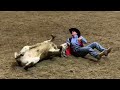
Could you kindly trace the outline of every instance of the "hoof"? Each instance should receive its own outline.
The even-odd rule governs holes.
[[[24,70],[28,71],[28,67],[27,66],[23,68],[26,69]]]

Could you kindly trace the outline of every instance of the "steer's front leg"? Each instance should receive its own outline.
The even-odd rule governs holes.
[[[55,49],[53,50],[49,50],[48,53],[49,56],[61,56],[61,54],[60,49]]]

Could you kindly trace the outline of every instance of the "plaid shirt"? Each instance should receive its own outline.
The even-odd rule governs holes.
[[[72,47],[73,51],[78,48],[82,47],[82,45],[78,40],[78,35],[76,35],[71,38],[71,42],[70,42],[68,37],[67,42],[69,44],[71,44],[71,49]],[[82,43],[85,44],[87,43],[87,41],[84,37],[80,36],[81,39],[82,37]]]

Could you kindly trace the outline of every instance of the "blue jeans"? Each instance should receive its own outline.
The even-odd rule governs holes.
[[[95,42],[91,43],[90,45],[83,47],[81,47],[77,48],[77,46],[74,50],[74,54],[76,54],[76,56],[80,56],[83,57],[87,55],[88,54],[89,54],[94,57],[96,58],[98,54],[99,53],[95,51],[94,48],[95,48],[99,51],[101,52],[105,50],[106,49],[102,47],[99,43]]]

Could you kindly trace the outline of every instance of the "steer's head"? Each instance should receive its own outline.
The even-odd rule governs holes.
[[[68,44],[66,43],[64,43],[59,46],[62,46],[63,49],[67,49],[68,48]]]
[[[68,49],[68,44],[66,43],[64,43],[60,45],[62,47],[61,52],[61,57],[67,57],[66,52],[67,47]]]

